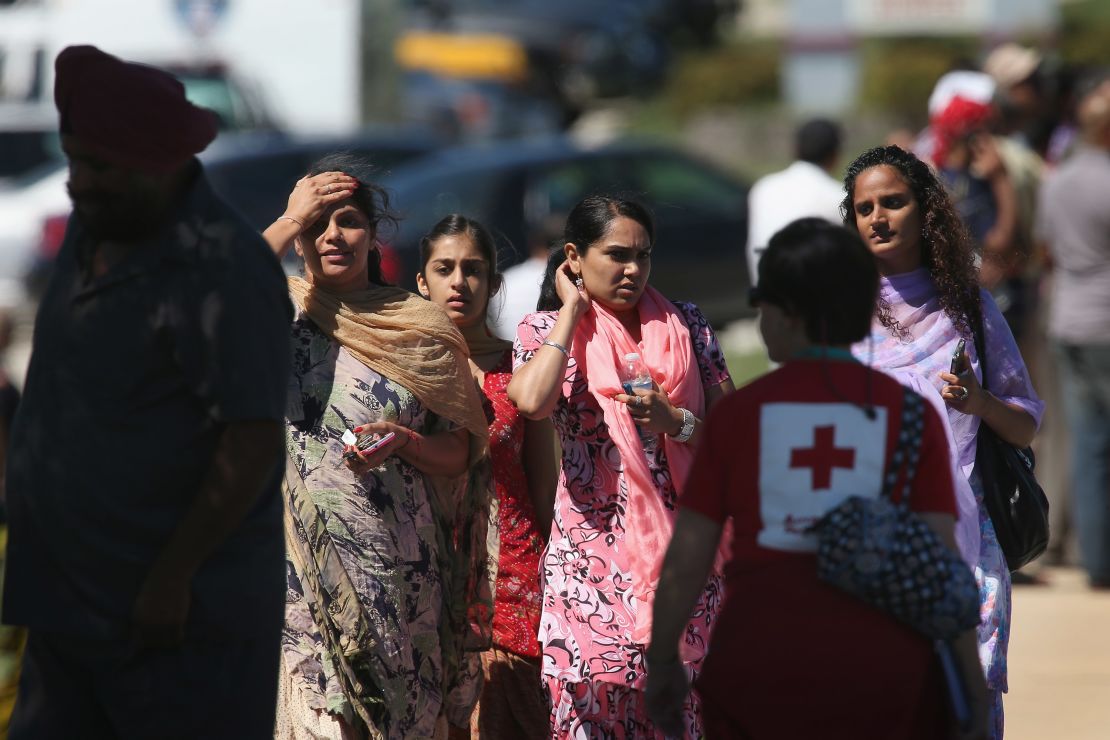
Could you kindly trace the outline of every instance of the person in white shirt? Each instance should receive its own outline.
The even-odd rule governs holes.
[[[807,121],[795,133],[796,160],[784,170],[767,175],[756,182],[749,191],[749,229],[747,245],[749,275],[756,275],[759,260],[771,236],[788,224],[801,217],[818,217],[840,225],[843,219],[839,207],[844,195],[843,183],[829,175],[839,160],[841,141],[841,131],[839,125],[827,119],[818,118]]]
[[[527,259],[503,272],[503,283],[498,295],[502,296],[500,304],[490,311],[489,323],[491,328],[498,337],[511,341],[515,339],[518,323],[528,314],[537,310],[537,303],[550,249],[555,246],[562,235],[564,215],[553,215],[544,220],[531,236],[531,248]]]

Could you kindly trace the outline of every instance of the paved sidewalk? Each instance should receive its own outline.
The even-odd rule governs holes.
[[[1015,587],[1013,599],[1013,625],[1009,650],[1009,691],[1005,700],[1006,722],[1005,740],[1110,740],[1110,591],[1092,592],[1086,587],[1084,573],[1074,568],[1044,568],[1039,572],[1048,585]]]

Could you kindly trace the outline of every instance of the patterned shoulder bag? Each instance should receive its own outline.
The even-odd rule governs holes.
[[[909,509],[910,490],[919,458],[925,411],[924,401],[917,393],[905,388],[898,441],[884,475],[882,492],[878,498],[852,496],[826,513],[810,528],[818,537],[817,564],[819,579],[854,595],[933,639],[949,640],[979,623],[978,590],[971,570],[955,551],[949,549],[919,515]],[[895,503],[892,494],[904,468],[901,499]]]

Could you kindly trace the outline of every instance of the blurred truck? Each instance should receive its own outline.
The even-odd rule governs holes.
[[[25,0],[0,8],[0,122],[4,119],[3,108],[52,109],[53,59],[67,45],[91,44],[125,59],[153,64],[168,69],[182,78],[195,101],[218,112],[227,129],[281,128],[304,134],[348,133],[362,122],[362,0],[101,0]]]

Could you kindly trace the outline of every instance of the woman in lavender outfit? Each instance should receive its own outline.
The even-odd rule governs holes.
[[[1014,338],[989,293],[979,288],[971,241],[941,184],[924,163],[895,145],[865,151],[847,169],[843,207],[846,226],[856,228],[875,256],[882,277],[878,309],[870,338],[853,349],[862,357],[871,356],[874,366],[902,376],[915,375],[938,390],[947,407],[947,417],[957,449],[957,465],[967,479],[976,499],[978,530],[957,527],[957,540],[964,552],[978,539],[978,555],[974,568],[980,591],[979,653],[992,698],[992,738],[1003,736],[1002,694],[1007,691],[1006,654],[1010,622],[1010,575],[982,497],[981,471],[976,466],[976,435],[983,422],[1003,439],[1017,446],[1029,446],[1041,421],[1044,405],[1034,390]],[[987,390],[982,389],[980,365],[973,334],[982,322],[985,350],[989,356]],[[949,373],[953,355],[961,337],[966,343],[959,376]]]

